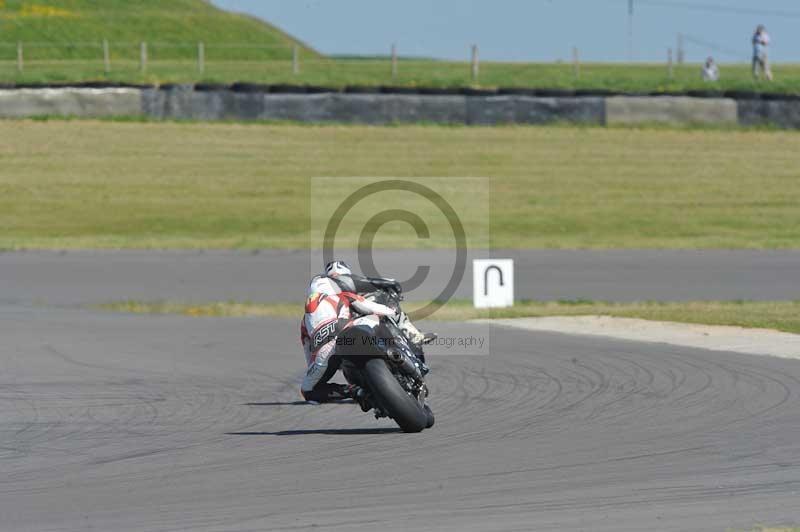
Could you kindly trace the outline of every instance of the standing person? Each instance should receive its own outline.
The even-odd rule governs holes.
[[[719,70],[717,65],[712,57],[708,57],[702,69],[701,74],[703,80],[709,82],[714,82],[719,80]]]
[[[771,71],[768,58],[767,50],[770,40],[769,36],[766,32],[764,25],[758,25],[752,39],[753,49],[752,71],[754,79],[760,79],[762,74],[766,80],[772,81],[773,77]]]

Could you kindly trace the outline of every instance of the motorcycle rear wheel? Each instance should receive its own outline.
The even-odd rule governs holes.
[[[426,415],[427,419],[426,424],[426,428],[430,428],[434,426],[435,420],[434,414],[433,413],[428,405],[425,405],[424,408]]]
[[[382,358],[374,358],[366,362],[364,369],[364,374],[374,398],[379,405],[398,425],[404,432],[411,433],[420,432],[428,426],[428,416],[420,402],[407,393],[388,368],[387,364]]]

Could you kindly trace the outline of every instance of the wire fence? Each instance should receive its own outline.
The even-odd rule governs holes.
[[[662,62],[641,64],[582,63],[580,50],[573,48],[568,60],[544,63],[481,61],[479,46],[465,47],[463,61],[400,57],[396,46],[387,47],[387,55],[364,57],[325,57],[300,46],[287,43],[269,44],[241,42],[89,41],[61,42],[0,42],[0,82],[47,82],[101,80],[132,82],[143,81],[227,82],[244,81],[332,85],[383,84],[446,86],[456,85],[584,87],[635,88],[675,83],[692,84],[699,81],[698,66],[686,64],[684,42],[704,51],[711,49],[732,58],[743,57],[732,50],[725,49],[691,35],[680,35],[676,49],[665,49]],[[743,82],[751,80],[749,70],[731,65],[725,71]],[[789,71],[793,78],[800,78],[800,72]]]
[[[295,72],[299,64],[301,51],[299,46],[269,45],[246,43],[182,43],[151,41],[132,42],[103,40],[98,42],[72,42],[66,43],[44,42],[0,42],[0,62],[13,62],[18,72],[44,67],[74,64],[78,62],[87,65],[94,63],[106,73],[111,73],[115,66],[122,65],[128,68],[134,63],[142,72],[146,72],[150,64],[161,62],[184,63],[194,66],[200,73],[204,72],[208,63],[219,63],[263,61],[292,61]]]
[[[97,42],[0,42],[0,82],[31,81],[51,82],[102,79],[125,81],[266,81],[332,84],[357,83],[409,83],[420,78],[436,78],[436,73],[429,67],[435,63],[444,66],[446,82],[477,83],[479,74],[478,46],[469,48],[470,61],[441,63],[428,59],[405,59],[398,57],[396,46],[385,56],[339,58],[322,56],[298,45],[231,42],[178,42],[144,41],[139,42],[102,40]],[[401,63],[410,68],[401,69]]]

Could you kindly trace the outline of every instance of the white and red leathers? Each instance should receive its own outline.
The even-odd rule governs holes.
[[[317,276],[310,281],[305,308],[305,314],[301,323],[301,340],[305,354],[307,370],[300,389],[304,397],[318,385],[326,383],[333,375],[337,368],[329,366],[329,360],[336,347],[335,340],[339,333],[351,325],[353,320],[364,315],[392,316],[397,314],[397,311],[387,306],[368,300],[354,292],[344,291],[334,278],[323,276]]]

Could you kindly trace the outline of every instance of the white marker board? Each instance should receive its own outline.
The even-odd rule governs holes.
[[[514,265],[512,259],[482,259],[473,261],[473,294],[475,308],[497,308],[510,307],[514,305]]]

